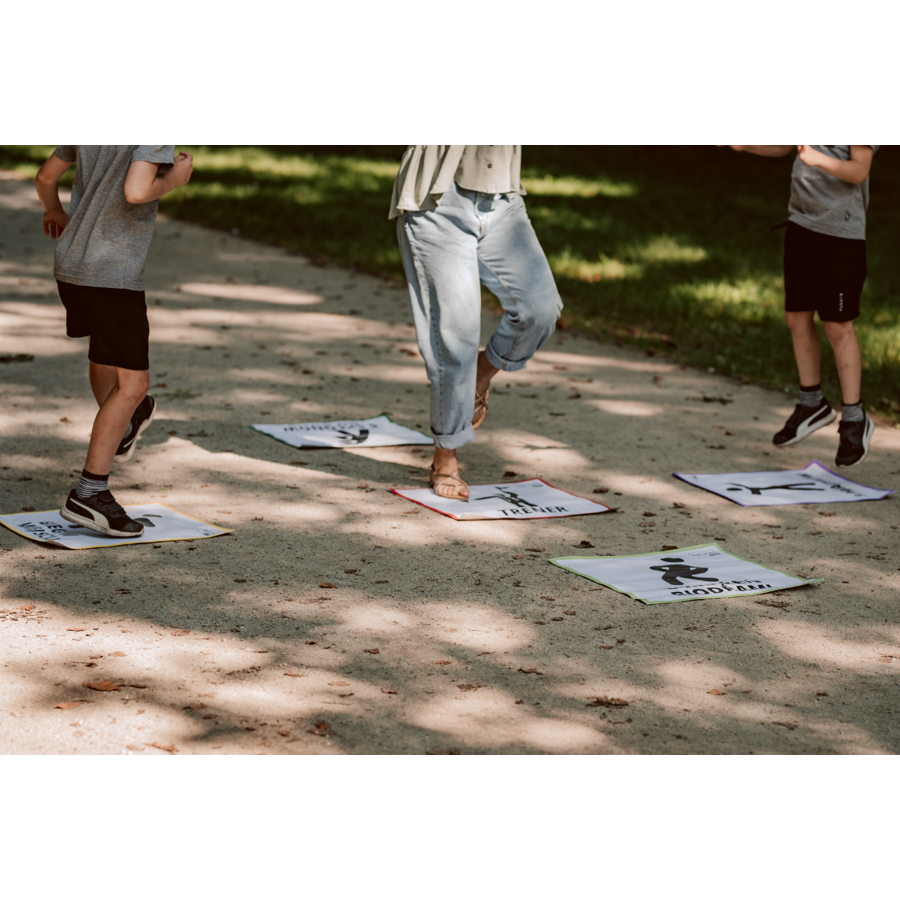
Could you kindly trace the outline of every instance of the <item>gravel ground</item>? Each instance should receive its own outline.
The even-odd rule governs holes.
[[[113,471],[111,486],[122,504],[157,501],[236,531],[213,539],[72,552],[32,542],[0,528],[1,751],[21,754],[892,753],[900,749],[897,501],[746,509],[673,479],[669,473],[800,468],[815,457],[831,466],[837,444],[836,423],[784,452],[771,447],[771,437],[793,408],[793,398],[577,334],[558,332],[525,371],[496,378],[488,419],[461,459],[470,484],[534,477],[621,508],[617,513],[555,520],[456,522],[387,493],[391,487],[426,487],[429,455],[418,447],[299,451],[250,430],[252,422],[297,422],[388,413],[399,423],[427,429],[428,388],[402,286],[227,234],[160,218],[147,264],[153,389],[160,411],[130,462]],[[52,242],[41,234],[40,210],[30,181],[0,176],[0,354],[31,354],[34,360],[2,363],[0,513],[58,508],[81,469],[93,415],[84,342],[68,340],[52,274]],[[554,555],[640,553],[713,541],[739,556],[796,574],[822,576],[823,584],[757,597],[711,599],[650,607],[551,566]],[[900,487],[900,431],[880,422],[868,458],[850,477],[880,488]],[[120,689],[100,692],[83,686],[104,681]]]

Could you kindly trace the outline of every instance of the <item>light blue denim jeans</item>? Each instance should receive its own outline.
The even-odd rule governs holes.
[[[463,189],[454,184],[444,193],[437,209],[402,213],[397,222],[398,238],[408,282],[418,343],[432,387],[431,429],[438,447],[454,450],[476,439],[472,425],[481,323],[481,283],[497,296],[505,312],[485,348],[489,363],[507,372],[522,369],[553,332],[562,306],[551,270],[526,212],[523,198],[517,194],[486,194]]]

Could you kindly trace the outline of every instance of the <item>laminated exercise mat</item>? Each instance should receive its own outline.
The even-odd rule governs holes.
[[[894,490],[881,490],[863,485],[829,469],[817,460],[813,460],[804,469],[763,472],[751,472],[716,474],[687,474],[672,472],[675,477],[733,501],[742,506],[764,506],[861,501],[882,499],[892,494]]]
[[[731,555],[712,543],[656,553],[611,557],[563,557],[550,560],[553,564],[648,604],[759,594],[821,582],[822,578],[801,578]]]
[[[386,414],[368,419],[350,419],[326,422],[291,424],[254,424],[250,428],[297,448],[335,448],[409,445],[432,445],[434,439],[420,432],[395,423]]]
[[[161,503],[153,503],[123,507],[126,513],[144,526],[144,534],[136,538],[126,538],[106,536],[87,528],[73,524],[62,518],[58,509],[40,512],[25,512],[0,516],[0,523],[23,537],[60,547],[75,550],[143,543],[160,543],[166,541],[189,540],[212,537],[231,532],[233,529],[219,527],[187,515]]]
[[[583,498],[552,486],[540,479],[531,479],[526,481],[497,484],[469,485],[470,496],[468,501],[440,497],[432,488],[409,490],[392,489],[393,493],[447,516],[459,520],[490,519],[510,519],[564,517],[610,512],[611,508],[595,501]]]

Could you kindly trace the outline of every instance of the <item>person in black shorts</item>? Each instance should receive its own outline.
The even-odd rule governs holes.
[[[110,462],[130,459],[137,439],[155,415],[156,403],[149,395],[149,331],[143,281],[145,261],[157,214],[158,198],[190,180],[193,157],[182,152],[176,159],[172,145],[61,145],[43,165],[36,178],[37,193],[44,208],[44,233],[57,240],[54,273],[66,312],[68,337],[89,339],[89,379],[99,409],[93,425],[86,461],[79,484],[69,495],[60,512],[70,522],[113,537],[136,537],[143,534],[143,525],[129,518],[108,489]],[[59,180],[74,162],[77,168],[69,215],[64,211],[59,198]]]
[[[853,322],[859,315],[861,294],[866,275],[866,214],[869,197],[869,172],[877,145],[798,145],[792,172],[792,185],[784,253],[785,310],[787,323],[791,332],[800,381],[800,401],[782,429],[772,439],[776,447],[786,447],[801,441],[814,431],[834,421],[836,413],[822,394],[820,373],[821,345],[814,318],[817,312],[835,357],[843,397],[839,447],[834,461],[838,467],[850,467],[864,461],[875,426],[862,408],[860,392],[862,368],[860,349]],[[731,146],[736,150],[770,156],[784,156],[792,151],[796,145]]]

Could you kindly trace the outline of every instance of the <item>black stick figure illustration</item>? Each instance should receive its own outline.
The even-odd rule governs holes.
[[[538,508],[538,504],[533,503],[520,497],[514,492],[503,488],[499,488],[501,493],[477,498],[477,500],[498,499],[507,501],[518,508],[528,508],[526,507]]]
[[[763,491],[770,490],[782,489],[804,491],[823,491],[825,488],[817,487],[808,482],[785,484],[769,486],[763,486],[753,487],[731,482],[736,486],[725,488],[729,491],[737,491],[744,489],[750,491],[752,495],[760,496]]]
[[[155,527],[154,523],[150,521],[150,517],[155,518],[162,518],[162,516],[155,514],[145,514],[147,515],[136,518],[135,521],[138,521],[149,527]]]
[[[369,429],[362,428],[356,433],[339,429],[335,429],[338,436],[337,440],[345,444],[360,444],[366,441],[369,435]]]
[[[662,579],[669,584],[679,586],[683,585],[681,578],[690,578],[696,580],[711,582],[718,582],[719,578],[711,577],[701,577],[700,573],[708,572],[708,567],[698,567],[690,565],[684,565],[684,560],[680,558],[662,558],[662,562],[673,563],[677,565],[655,566],[649,566],[651,570],[663,572]]]

